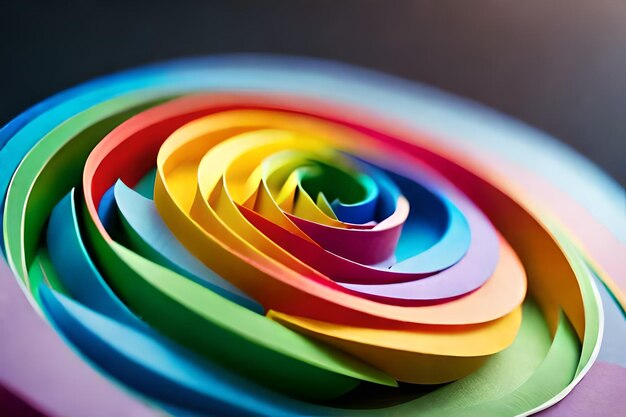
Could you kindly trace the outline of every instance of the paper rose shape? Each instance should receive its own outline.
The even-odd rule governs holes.
[[[606,313],[608,335],[624,334],[625,241],[624,190],[582,158],[530,128],[440,92],[364,70],[315,60],[258,56],[226,56],[164,64],[107,77],[61,93],[24,112],[0,131],[0,183],[4,263],[2,271],[3,315],[17,317],[2,323],[2,359],[12,359],[0,372],[8,393],[5,407],[27,407],[47,415],[320,415],[477,416],[524,415],[540,411],[563,399],[587,373],[589,378],[550,413],[566,413],[569,406],[605,412],[584,398],[598,394],[618,401],[624,390],[624,339],[611,336],[601,345]],[[597,377],[592,366],[600,353],[604,373]],[[27,348],[29,357],[18,357]]]

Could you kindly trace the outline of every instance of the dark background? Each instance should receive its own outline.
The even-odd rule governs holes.
[[[486,104],[546,131],[567,143],[597,163],[624,185],[626,180],[626,2],[619,0],[427,1],[365,0],[170,2],[148,1],[12,1],[0,0],[0,125],[5,123],[24,109],[49,95],[96,76],[162,59],[222,52],[266,52],[306,55],[334,59],[372,68],[427,83]]]

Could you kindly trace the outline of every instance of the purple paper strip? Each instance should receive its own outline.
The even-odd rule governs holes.
[[[0,410],[2,414],[8,416],[31,417],[40,417],[44,415],[6,388],[0,384]]]
[[[613,364],[597,361],[579,384],[562,400],[548,409],[538,414],[542,417],[622,417],[626,415],[626,368]]]
[[[93,368],[68,346],[46,321],[34,310],[9,269],[4,259],[0,258],[0,357],[2,361],[0,365],[0,385],[4,385],[7,391],[12,393],[43,414],[51,416],[85,416],[85,411],[89,409],[89,415],[106,417],[117,416],[142,417],[160,415],[157,411],[117,386],[114,382]]]
[[[492,225],[484,214],[466,198],[454,196],[453,201],[465,216],[470,228],[472,240],[469,250],[459,262],[447,269],[432,276],[413,281],[380,285],[347,284],[338,283],[344,287],[374,299],[385,298],[399,300],[437,300],[460,296],[479,288],[493,273],[497,263],[499,250],[498,237]]]

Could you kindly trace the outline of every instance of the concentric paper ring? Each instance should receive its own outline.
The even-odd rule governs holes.
[[[185,415],[221,414],[298,415],[515,415],[535,412],[557,402],[586,374],[599,352],[603,326],[602,307],[593,277],[598,274],[618,302],[623,302],[623,229],[618,221],[619,188],[555,145],[533,139],[536,133],[468,104],[379,75],[334,64],[284,58],[237,56],[166,64],[102,79],[58,95],[24,113],[0,131],[2,173],[4,250],[9,266],[36,308],[87,362],[64,353],[83,390],[109,389],[88,406],[57,404],[39,389],[12,384],[52,414],[105,415],[116,407]],[[539,177],[542,171],[511,157],[525,145],[527,159],[561,157],[560,176]],[[594,204],[577,202],[590,185],[601,196]],[[582,167],[589,171],[568,179],[565,174]],[[506,135],[507,145],[496,145],[497,134]]]

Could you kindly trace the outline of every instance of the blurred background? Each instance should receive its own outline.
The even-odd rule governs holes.
[[[225,52],[267,52],[328,58],[368,67],[429,84],[485,104],[548,132],[579,151],[602,167],[622,184],[626,186],[626,1],[588,0],[551,1],[539,0],[423,1],[419,0],[213,1],[22,1],[1,1],[0,10],[0,124],[4,124],[24,109],[54,93],[97,76],[155,61],[178,57]]]

